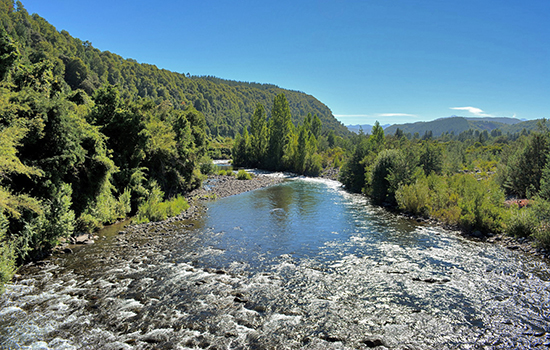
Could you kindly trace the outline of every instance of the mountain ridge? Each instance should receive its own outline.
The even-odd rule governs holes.
[[[501,117],[473,117],[451,116],[436,119],[431,121],[423,121],[412,123],[394,124],[387,126],[383,126],[386,134],[394,134],[398,128],[405,134],[409,133],[413,136],[416,132],[421,136],[425,133],[431,131],[434,137],[438,137],[445,133],[452,133],[457,135],[467,130],[490,131],[498,129],[504,133],[513,133],[520,132],[524,129],[528,131],[536,130],[538,123],[541,119],[523,121],[517,118]],[[349,130],[354,132],[359,126],[363,127],[364,132],[368,133],[370,129],[365,129],[370,126],[366,124],[364,125],[348,125]]]
[[[60,31],[37,14],[29,15],[19,1],[15,7],[12,0],[0,0],[0,21],[10,36],[20,43],[20,49],[31,62],[50,61],[54,66],[54,77],[74,90],[81,89],[91,96],[96,89],[106,84],[117,85],[124,99],[149,98],[158,103],[168,101],[176,108],[183,109],[191,105],[205,116],[208,133],[213,136],[234,136],[250,125],[252,115],[258,103],[263,104],[269,117],[275,96],[281,93],[285,93],[291,109],[294,124],[300,124],[308,113],[317,114],[322,121],[324,130],[334,130],[337,135],[345,135],[349,133],[346,127],[334,117],[331,110],[324,104],[313,96],[299,91],[285,89],[272,84],[266,84],[234,81],[210,76],[193,76],[158,68],[155,64],[139,63],[134,59],[122,57],[116,54],[94,48],[90,42],[73,37],[65,30]]]

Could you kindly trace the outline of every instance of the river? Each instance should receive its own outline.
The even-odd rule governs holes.
[[[203,213],[195,220],[161,226],[152,225],[145,230],[118,234],[123,226],[115,226],[101,232],[99,241],[92,245],[75,247],[73,254],[55,255],[40,264],[21,269],[19,278],[0,298],[0,348],[19,349],[254,349],[499,349],[546,348],[550,345],[550,269],[544,260],[496,245],[469,240],[442,228],[402,218],[370,204],[364,196],[346,193],[335,181],[299,178],[288,180],[279,185],[204,203]]]

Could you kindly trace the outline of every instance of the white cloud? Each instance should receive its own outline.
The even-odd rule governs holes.
[[[417,117],[417,116],[413,114],[399,113],[379,113],[381,114],[377,114],[377,116],[382,117]]]
[[[452,107],[449,109],[457,110],[461,110],[466,111],[474,115],[479,116],[492,117],[492,115],[485,113],[482,109],[475,107]]]
[[[349,115],[340,115],[334,114],[334,117],[341,118],[347,118],[364,117],[373,117],[370,115],[363,114]]]

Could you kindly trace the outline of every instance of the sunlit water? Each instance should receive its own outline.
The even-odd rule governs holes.
[[[149,233],[118,235],[119,226],[102,233],[106,238],[93,245],[76,249],[74,254],[53,257],[43,266],[24,269],[21,277],[0,299],[0,344],[7,348],[54,349],[174,349],[197,348],[220,349],[357,349],[373,347],[403,349],[494,349],[547,348],[550,343],[550,271],[545,261],[494,245],[466,240],[453,232],[403,219],[370,205],[364,197],[345,193],[336,182],[296,178],[276,186],[206,203],[204,215],[189,228],[189,221],[163,228],[153,227]]]

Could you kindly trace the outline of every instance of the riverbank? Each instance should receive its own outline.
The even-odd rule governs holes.
[[[269,175],[259,174],[248,180],[239,180],[233,176],[209,175],[207,179],[200,188],[192,191],[185,196],[188,201],[218,198],[222,198],[247,192],[281,183],[286,178],[283,176],[278,176],[273,174]]]
[[[163,221],[143,224],[128,225],[127,228],[140,229],[144,229],[156,225],[161,227],[165,224],[196,218],[201,214],[196,202],[227,197],[282,183],[286,177],[284,175],[268,174],[258,174],[249,180],[239,180],[233,176],[209,175],[201,187],[190,192],[185,195],[190,207],[177,216],[171,217]],[[67,253],[72,253],[71,246],[80,245],[93,244],[99,237],[96,232],[95,234],[84,234],[60,240],[60,244],[54,249],[54,253],[62,254]]]
[[[433,218],[427,218],[408,213],[404,213],[396,207],[387,207],[385,208],[405,218],[430,225],[436,225],[448,230],[459,232],[461,236],[467,239],[475,241],[484,242],[490,244],[496,244],[513,251],[519,251],[541,257],[546,259],[550,259],[550,251],[538,245],[534,239],[530,237],[516,237],[505,234],[483,233],[477,230],[472,232],[464,230],[457,226],[450,225]]]

